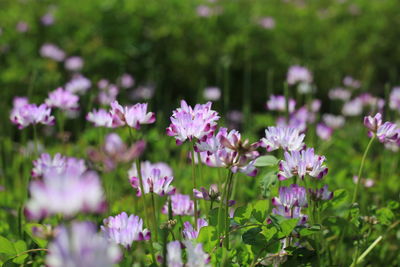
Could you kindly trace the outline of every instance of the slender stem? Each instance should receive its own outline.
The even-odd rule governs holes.
[[[218,234],[218,237],[219,239],[224,228],[222,227],[225,226],[225,221],[223,218],[222,213],[223,207],[223,203],[226,197],[228,185],[230,173],[231,173],[229,169],[224,186],[224,189],[222,193],[221,200],[219,204],[218,213],[218,226],[217,230]],[[221,186],[222,188],[222,185]]]
[[[360,263],[369,253],[382,239],[384,237],[380,236],[366,249],[366,250],[356,261],[352,263],[351,267],[356,266],[356,264]]]
[[[229,214],[229,202],[232,189],[233,172],[229,171],[228,178],[227,190],[225,202],[225,237],[224,241],[226,249],[230,250],[229,249],[229,223],[230,219]]]
[[[354,190],[352,201],[352,203],[355,203],[357,199],[357,197],[359,186],[361,182],[362,177],[361,177],[363,169],[365,162],[366,157],[375,138],[375,134],[370,140],[363,155],[360,167],[358,173],[358,178],[356,186]]]
[[[158,241],[158,221],[156,215],[156,206],[154,197],[154,193],[153,192],[149,193],[151,194],[152,212],[153,226],[155,234],[155,239],[157,243]]]
[[[194,141],[192,141],[190,146],[191,148],[191,156],[192,172],[193,188],[196,189],[197,189],[196,179],[195,170],[195,162]],[[197,229],[198,212],[197,201],[198,200],[194,199],[194,206],[195,224],[195,228]]]
[[[35,124],[33,124],[33,129],[34,143],[35,153],[35,157],[40,156],[38,155],[39,151],[38,142],[37,132],[37,128]]]

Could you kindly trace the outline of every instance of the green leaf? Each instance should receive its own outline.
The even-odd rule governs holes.
[[[278,159],[271,155],[264,155],[266,156],[261,156],[256,159],[254,164],[256,167],[260,167],[271,166],[277,165],[278,161]]]
[[[253,228],[247,231],[242,235],[242,239],[245,244],[258,246],[262,246],[267,243],[265,237],[261,234],[259,233],[263,230],[259,227],[255,227],[257,228]]]
[[[344,189],[339,189],[334,191],[334,196],[331,202],[329,203],[331,203],[333,207],[337,207],[345,203],[348,199],[348,194],[346,190]]]
[[[284,221],[280,224],[281,230],[281,234],[284,236],[289,236],[297,225],[298,221],[297,217],[296,219],[289,219]]]
[[[270,194],[270,188],[275,184],[277,180],[277,176],[274,170],[270,172],[266,173],[263,177],[260,184],[261,186],[261,193],[264,198],[269,198]]]
[[[243,206],[236,209],[234,215],[234,220],[239,223],[241,224],[245,224],[250,219],[253,209],[252,211],[252,206],[250,203],[249,205]]]
[[[267,241],[270,241],[275,235],[278,231],[276,227],[266,228],[264,226],[262,233],[265,237]]]
[[[257,221],[261,223],[265,222],[266,219],[269,206],[269,201],[265,200],[258,200],[257,202],[253,204],[252,215]]]
[[[44,226],[40,224],[34,223],[28,223],[30,224],[26,224],[24,228],[25,228],[25,231],[37,245],[41,248],[46,248],[47,246],[48,241],[44,239],[38,238],[38,237],[34,235],[32,231],[33,227],[43,228]]]
[[[390,225],[392,221],[394,218],[394,213],[388,208],[382,208],[378,210],[377,211],[377,217],[380,223],[384,225]]]
[[[22,240],[18,240],[18,241],[14,243],[14,247],[16,252],[16,255],[20,254],[25,251],[27,250],[27,246],[25,242]],[[13,262],[19,264],[23,264],[25,260],[28,256],[28,254],[24,254],[20,256],[13,259]]]
[[[8,254],[13,255],[17,254],[16,253],[14,246],[11,241],[2,236],[0,236],[0,253]]]
[[[216,228],[213,226],[206,226],[201,228],[198,236],[197,241],[203,244],[203,247],[205,251],[210,253],[214,247],[216,247],[218,244],[218,240]]]
[[[302,228],[299,233],[300,233],[301,236],[306,236],[314,234],[320,231],[321,229],[321,225],[313,225],[313,226],[306,228]]]

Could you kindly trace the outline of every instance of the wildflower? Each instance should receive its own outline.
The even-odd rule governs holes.
[[[361,114],[363,110],[363,105],[362,101],[358,98],[356,98],[352,100],[345,103],[342,109],[342,111],[343,115],[348,116],[357,116]]]
[[[332,114],[324,114],[323,116],[323,120],[325,124],[329,127],[333,129],[342,128],[345,122],[345,121],[344,117],[339,115],[337,116],[336,116]]]
[[[106,80],[103,79],[98,82],[98,87],[101,89],[98,95],[98,101],[103,105],[109,105],[113,102],[117,100],[116,99],[119,93],[119,89],[116,85],[112,84],[111,84]]]
[[[26,215],[32,219],[40,219],[52,214],[62,214],[67,217],[71,217],[80,212],[102,212],[105,207],[105,202],[102,187],[98,175],[92,171],[87,171],[83,173],[81,167],[75,164],[66,164],[66,168],[60,172],[60,168],[50,168],[43,174],[43,178],[39,180],[32,180],[29,187],[30,198],[26,206]]]
[[[86,120],[93,123],[95,127],[104,127],[111,128],[112,126],[112,118],[111,114],[107,111],[103,109],[96,110],[94,109],[93,111],[88,113],[86,117]]]
[[[208,17],[212,15],[213,14],[213,10],[209,7],[205,5],[200,5],[196,8],[196,12],[199,17]]]
[[[46,104],[42,104],[38,106],[34,104],[26,104],[13,109],[10,116],[11,122],[17,125],[20,130],[26,127],[31,124],[35,124],[54,125],[55,120],[54,116],[51,116],[51,109]]]
[[[312,83],[313,78],[311,72],[306,68],[301,66],[295,65],[289,68],[287,75],[287,82],[289,85],[293,85],[297,83],[304,83],[308,84]]]
[[[200,191],[196,189],[193,189],[193,193],[195,198],[214,201],[219,201],[221,197],[220,198],[220,193],[216,184],[212,184],[209,189],[208,191],[203,187],[200,188]]]
[[[292,177],[296,175],[302,179],[308,174],[312,177],[316,178],[321,179],[327,174],[328,168],[323,164],[325,160],[325,156],[314,155],[314,148],[308,148],[301,151],[297,151],[285,152],[284,156],[285,160],[280,161],[279,166],[280,171],[278,174],[278,180],[285,180]]]
[[[219,100],[221,96],[221,92],[220,88],[216,87],[206,87],[203,92],[203,96],[205,100],[216,101],[218,101]]]
[[[147,112],[147,104],[138,103],[132,106],[123,107],[116,101],[111,102],[111,111],[110,111],[113,121],[113,126],[116,127],[127,125],[131,127],[136,129],[140,129],[140,124],[151,124],[155,122],[156,118],[154,112]]]
[[[371,136],[375,133],[376,133],[378,129],[382,124],[382,115],[379,113],[377,113],[374,117],[370,116],[368,116],[364,117],[364,122],[365,128],[366,126],[369,131],[369,135]]]
[[[73,56],[66,59],[64,65],[67,70],[72,71],[79,71],[83,68],[84,64],[84,62],[82,58],[78,56]]]
[[[194,139],[205,141],[207,138],[212,136],[217,126],[216,121],[220,118],[217,112],[211,109],[211,102],[202,105],[198,104],[193,108],[187,104],[183,99],[181,102],[181,107],[173,111],[171,118],[170,116],[171,123],[167,130],[167,135],[175,137],[178,145],[183,143],[185,140],[189,139],[190,141]]]
[[[175,194],[171,196],[170,195],[171,201],[172,212],[174,216],[179,215],[193,215],[194,213],[194,203],[190,198],[188,195],[176,194]],[[164,214],[168,214],[168,204],[167,202],[163,208],[162,207],[162,211]]]
[[[286,218],[299,218],[299,223],[304,224],[307,220],[307,215],[303,215],[301,212],[301,207],[307,207],[306,189],[295,184],[293,184],[289,187],[281,187],[279,190],[279,197],[274,197],[272,200],[272,204],[276,207],[271,211],[275,214],[282,216]]]
[[[183,267],[182,254],[182,250],[180,241],[172,241],[167,244],[167,266],[170,267]]]
[[[41,17],[41,23],[45,26],[49,26],[54,24],[54,18],[53,14],[49,13],[47,13]]]
[[[271,95],[266,105],[267,109],[269,110],[286,111],[286,101],[285,96],[279,95]],[[291,114],[295,109],[296,101],[293,99],[289,99],[289,110],[288,110]]]
[[[46,257],[46,265],[53,267],[63,267],[67,266],[84,267],[111,267],[121,259],[121,253],[119,249],[116,245],[109,242],[100,234],[97,233],[94,225],[88,222],[76,222],[72,224],[71,229],[66,229],[66,227],[62,226],[57,229],[57,236],[49,246],[48,248],[49,252]]]
[[[353,87],[351,88],[357,89],[361,87],[361,82],[358,80],[357,80],[350,76],[345,76],[345,78],[343,80],[343,84],[348,87]]]
[[[309,192],[312,200],[317,201],[329,200],[333,198],[333,192],[330,192],[328,189],[328,185],[324,185],[322,188],[318,189],[309,189]]]
[[[84,94],[91,86],[91,81],[85,77],[81,75],[76,75],[65,85],[65,89],[70,92],[74,94]]]
[[[328,95],[331,100],[338,100],[347,101],[349,100],[351,96],[351,92],[345,89],[341,88],[335,88],[330,90]]]
[[[101,229],[107,239],[123,246],[129,249],[134,241],[150,240],[150,231],[146,229],[143,229],[143,220],[138,216],[132,215],[128,216],[124,211],[122,213],[114,217],[111,216],[103,220],[103,226],[101,226]]]
[[[294,128],[286,127],[268,127],[265,131],[265,138],[262,138],[260,142],[262,147],[266,147],[267,151],[272,151],[281,148],[286,151],[290,151],[301,150],[304,146],[303,139],[304,141],[305,134],[300,134],[298,130]]]
[[[361,184],[365,185],[364,186],[364,187],[369,188],[373,186],[374,186],[375,183],[373,179],[367,178],[362,178],[361,180]],[[358,176],[353,176],[353,181],[356,185],[358,181]]]
[[[271,29],[275,28],[275,19],[272,17],[264,17],[259,20],[258,24],[265,29]]]
[[[46,44],[43,44],[40,50],[40,55],[43,57],[52,59],[59,62],[63,61],[65,57],[66,56],[64,51],[62,50],[57,46],[53,44],[49,43],[44,43]]]
[[[42,153],[39,158],[33,161],[33,168],[31,172],[33,177],[41,177],[46,173],[54,170],[58,173],[62,173],[68,168],[75,168],[79,175],[83,174],[87,170],[84,160],[79,159],[71,157],[65,157],[58,153],[52,158],[48,153]]]
[[[247,139],[243,141],[239,132],[235,130],[233,130],[228,133],[226,128],[220,128],[219,132],[215,136],[209,137],[206,141],[202,141],[196,144],[195,149],[200,152],[207,152],[207,154],[202,154],[206,156],[205,160],[206,164],[213,167],[225,167],[231,169],[231,171],[235,173],[239,171],[251,176],[256,176],[257,170],[254,165],[254,159],[259,155],[256,149],[258,147],[258,143],[250,144]]]
[[[394,110],[396,110],[400,112],[400,87],[395,87],[390,94],[389,101],[389,107]]]
[[[48,97],[45,102],[49,107],[54,107],[59,108],[66,111],[69,110],[74,110],[78,109],[79,105],[78,106],[79,97],[73,94],[69,91],[67,91],[60,87],[61,88],[58,88],[54,91],[49,93]]]
[[[398,146],[400,146],[400,128],[398,128],[396,124],[391,122],[385,122],[384,124],[380,126],[377,130],[376,135],[378,139],[381,143],[397,143]]]
[[[135,82],[134,78],[129,74],[125,73],[118,79],[119,81],[120,86],[123,88],[132,88],[130,87],[134,86]]]
[[[141,169],[143,189],[145,194],[154,193],[163,196],[166,194],[170,195],[174,194],[176,189],[170,185],[173,180],[172,171],[168,165],[162,162],[153,164],[147,161],[141,163]],[[135,164],[129,172],[130,178],[130,182],[133,188],[137,189],[137,196],[141,196],[142,192],[141,191],[140,182]]]
[[[206,220],[200,218],[198,219],[197,220],[197,229],[194,228],[190,222],[185,222],[184,224],[184,228],[182,232],[183,235],[185,239],[196,239],[198,236],[201,228],[205,226],[208,226],[208,224]]]
[[[25,22],[23,21],[19,21],[16,26],[16,30],[21,33],[24,33],[28,31],[29,29],[29,25]]]
[[[183,242],[186,247],[187,257],[187,267],[205,267],[209,266],[210,256],[204,252],[202,244],[198,244],[194,245],[191,241],[187,240]]]
[[[150,84],[151,85],[145,85],[137,87],[131,94],[131,99],[136,100],[141,99],[146,100],[150,100],[154,95],[155,90],[155,86]]]
[[[318,123],[316,127],[316,132],[317,136],[323,140],[329,140],[331,137],[333,132],[332,128],[329,127],[323,123]]]

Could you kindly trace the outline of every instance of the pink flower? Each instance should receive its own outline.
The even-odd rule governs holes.
[[[111,114],[107,111],[103,109],[96,110],[94,109],[93,111],[88,113],[86,117],[86,119],[94,124],[94,126],[99,127],[104,127],[111,128],[112,126],[112,118]]]
[[[332,128],[331,128],[326,125],[322,123],[319,123],[316,128],[316,132],[317,136],[323,140],[330,140],[331,137],[333,132]]]
[[[279,198],[275,196],[272,200],[272,204],[276,207],[271,211],[275,214],[280,215],[286,218],[299,218],[299,224],[304,224],[307,220],[308,216],[301,213],[301,207],[307,207],[306,189],[295,184],[293,184],[289,187],[283,187],[279,188]]]
[[[170,195],[171,201],[172,212],[174,216],[179,215],[193,215],[194,213],[194,203],[190,198],[188,195],[176,194],[171,196]],[[167,214],[168,214],[168,203],[167,203],[163,206],[162,211],[162,213]]]
[[[23,21],[19,21],[16,26],[16,30],[21,33],[24,33],[28,31],[29,29],[29,25],[25,22]]]
[[[199,218],[197,221],[197,229],[195,229],[191,223],[187,221],[187,222],[184,223],[184,228],[182,232],[184,238],[187,239],[197,239],[197,238],[202,227],[207,226],[208,226],[208,224],[206,220]]]
[[[275,19],[272,17],[264,17],[260,19],[258,24],[262,27],[266,29],[271,29],[275,28]]]
[[[41,17],[41,23],[45,26],[49,26],[54,24],[54,18],[53,14],[49,13],[47,13]]]
[[[42,104],[38,106],[34,104],[28,104],[22,105],[20,101],[20,103],[18,103],[18,107],[13,109],[11,113],[10,118],[11,122],[17,125],[20,130],[26,127],[31,124],[35,124],[54,125],[55,119],[51,114],[51,110],[46,104]]]
[[[342,128],[345,122],[345,118],[344,117],[339,115],[337,116],[336,116],[332,114],[324,114],[323,116],[323,120],[325,124],[329,127],[333,129]]]
[[[213,101],[217,101],[219,100],[221,96],[221,92],[220,88],[216,87],[208,87],[204,89],[203,96],[205,100]]]
[[[120,86],[123,88],[132,88],[130,87],[134,86],[135,82],[134,78],[129,74],[126,73],[122,75],[119,79]]]
[[[116,127],[127,125],[132,128],[139,129],[142,124],[151,124],[155,122],[156,118],[155,113],[151,112],[147,112],[147,103],[138,103],[132,106],[123,107],[119,105],[118,101],[113,101],[111,104],[111,108],[110,112],[113,120],[113,126]]]
[[[309,189],[310,196],[314,201],[318,201],[329,200],[333,198],[333,192],[330,192],[328,189],[328,185],[323,185],[325,186],[319,189]]]
[[[59,174],[64,172],[68,168],[75,168],[77,173],[82,174],[86,171],[86,166],[84,160],[80,160],[72,157],[65,157],[58,153],[52,158],[48,153],[42,153],[39,158],[33,161],[33,168],[30,174],[34,177],[41,177],[48,172],[53,171]]]
[[[358,80],[357,80],[350,76],[346,76],[343,80],[343,84],[348,87],[351,87],[357,89],[361,87],[361,82]]]
[[[57,46],[53,44],[50,43],[46,43],[41,47],[40,51],[40,55],[43,57],[52,59],[59,62],[63,61],[65,57],[66,56],[64,51],[62,50]]]
[[[46,104],[50,107],[54,107],[59,108],[65,111],[78,109],[79,107],[78,100],[79,102],[79,97],[73,94],[69,91],[64,90],[63,88],[59,87],[54,91],[49,93],[48,97],[45,101]]]
[[[376,135],[378,139],[381,143],[396,143],[399,147],[400,145],[400,128],[397,127],[397,125],[391,122],[385,122],[384,124],[380,126],[377,130]]]
[[[266,105],[268,110],[286,111],[286,101],[285,96],[279,95],[271,95]],[[294,99],[289,99],[288,104],[289,102],[289,112],[291,113],[295,110],[296,102]]]
[[[217,112],[211,109],[211,102],[202,105],[198,104],[193,108],[187,104],[183,99],[181,102],[181,107],[173,111],[173,115],[170,117],[171,123],[167,130],[167,135],[174,136],[178,145],[183,143],[187,139],[191,140],[195,139],[203,141],[212,136],[217,126],[216,121],[220,118]]]
[[[351,92],[345,89],[341,88],[334,88],[329,91],[329,98],[332,100],[338,100],[347,101],[349,100],[351,96]]]
[[[289,68],[287,75],[287,82],[289,85],[293,85],[297,83],[305,83],[309,84],[312,83],[313,79],[311,72],[306,68],[301,66],[295,65]]]
[[[91,81],[85,77],[81,75],[74,75],[74,77],[65,85],[65,89],[70,92],[74,94],[84,94],[91,86]]]
[[[84,62],[82,58],[78,56],[73,56],[66,59],[64,64],[66,69],[72,71],[79,71],[83,68]]]
[[[390,95],[389,102],[389,107],[394,110],[396,110],[400,112],[400,87],[394,87]]]
[[[304,141],[305,136],[304,134],[300,134],[298,130],[294,128],[286,127],[268,127],[265,131],[265,138],[262,138],[260,141],[261,146],[266,148],[269,152],[281,148],[287,151],[301,150],[304,146],[303,139]]]
[[[365,116],[364,119],[364,125],[369,131],[369,135],[371,136],[375,133],[376,133],[378,129],[382,124],[382,115],[379,113],[377,113],[374,117],[370,116]]]

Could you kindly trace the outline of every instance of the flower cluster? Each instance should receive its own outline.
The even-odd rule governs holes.
[[[20,130],[32,124],[35,125],[35,124],[54,125],[56,119],[51,114],[51,109],[46,104],[42,104],[38,106],[34,104],[29,104],[27,98],[16,98],[14,101],[14,106],[12,110],[10,115],[10,119],[12,123],[17,125]]]
[[[271,95],[269,100],[267,102],[266,106],[268,110],[285,111],[286,111],[286,100],[285,96],[281,95]],[[289,106],[288,110],[290,113],[294,112],[296,104],[296,101],[293,99],[289,99],[288,102]]]
[[[272,204],[276,207],[272,210],[274,214],[280,215],[286,218],[299,218],[299,223],[304,224],[307,220],[307,215],[303,215],[301,212],[301,208],[308,206],[306,194],[306,189],[295,184],[293,184],[288,187],[283,187],[279,188],[279,197],[274,197],[272,200]]]
[[[205,226],[208,226],[208,224],[206,220],[199,218],[197,221],[197,228],[196,230],[190,222],[185,222],[184,224],[184,228],[182,232],[184,238],[187,239],[196,239],[198,236],[201,228]]]
[[[301,150],[304,146],[303,139],[304,141],[305,134],[300,134],[298,130],[294,128],[286,127],[268,127],[265,131],[265,138],[262,138],[260,142],[261,146],[266,148],[269,152],[281,148],[286,151],[296,151]]]
[[[150,231],[146,229],[143,229],[143,220],[139,218],[139,216],[132,215],[128,216],[124,211],[122,213],[114,217],[111,216],[103,220],[103,226],[101,226],[101,229],[107,239],[118,244],[120,244],[126,248],[130,248],[133,242],[133,241],[150,240]]]
[[[66,111],[69,110],[74,110],[78,109],[79,105],[78,106],[79,97],[68,91],[60,87],[61,88],[58,88],[54,91],[49,93],[49,95],[45,102],[48,106],[54,108],[58,108]]]
[[[194,139],[205,141],[208,138],[212,136],[217,126],[216,122],[219,118],[218,113],[211,109],[211,102],[202,105],[198,104],[193,108],[187,104],[183,99],[181,102],[181,107],[174,110],[172,115],[170,119],[171,123],[167,130],[167,135],[175,137],[177,144],[182,144],[185,140],[189,139],[190,141]]]
[[[87,170],[84,160],[71,157],[65,157],[58,153],[52,158],[48,153],[42,153],[39,158],[33,161],[33,168],[30,174],[34,177],[42,177],[46,173],[53,171],[57,173],[63,173],[66,169],[71,168],[75,168],[79,174],[82,174]]]
[[[378,112],[374,117],[370,116],[366,116],[364,119],[364,123],[365,127],[369,130],[368,135],[371,137],[375,135],[381,143],[390,144],[397,144],[397,146],[400,146],[400,128],[394,123],[388,121],[384,123],[383,123],[382,119],[382,115]]]
[[[185,266],[190,267],[205,267],[209,266],[210,256],[204,252],[202,244],[198,244],[194,245],[191,241],[187,240],[182,242],[183,244],[180,243],[180,241],[172,241],[167,244],[167,265],[170,267],[181,267]],[[182,258],[182,245],[186,248],[187,258],[187,262],[188,263],[184,264]]]
[[[193,215],[194,213],[194,203],[190,198],[188,195],[176,194],[170,196],[171,203],[172,213],[174,216],[179,215]],[[168,203],[167,203],[163,206],[162,211],[164,214],[168,214]]]
[[[155,113],[151,112],[147,112],[147,103],[138,103],[132,106],[127,106],[123,107],[116,101],[111,102],[111,108],[110,113],[112,117],[112,123],[113,127],[118,127],[127,125],[132,128],[139,129],[142,124],[151,124],[155,122],[156,118]]]

